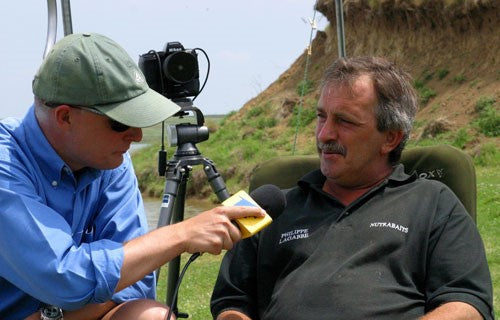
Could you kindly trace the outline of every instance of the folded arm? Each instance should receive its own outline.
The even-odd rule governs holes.
[[[479,312],[472,306],[466,303],[460,302],[450,302],[442,305],[438,307],[424,316],[418,320],[476,320],[482,320],[483,318]]]

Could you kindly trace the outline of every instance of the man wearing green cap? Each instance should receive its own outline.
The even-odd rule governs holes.
[[[242,217],[263,215],[260,209],[245,207],[218,207],[176,224],[160,228],[148,233],[143,205],[128,150],[131,143],[142,140],[142,127],[152,126],[175,114],[180,109],[177,105],[149,88],[140,70],[124,50],[113,41],[100,34],[72,34],[57,42],[42,64],[33,81],[34,103],[23,120],[9,118],[0,122],[0,319],[62,319],[61,308],[65,319],[164,319],[168,308],[155,301],[155,281],[153,271],[183,252],[206,252],[218,254],[224,249],[229,249],[242,236],[230,220]]]

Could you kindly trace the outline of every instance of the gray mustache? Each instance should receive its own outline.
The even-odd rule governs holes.
[[[322,151],[325,152],[334,153],[338,153],[344,156],[346,155],[347,151],[345,147],[340,144],[336,142],[329,142],[327,143],[317,142],[317,148]]]

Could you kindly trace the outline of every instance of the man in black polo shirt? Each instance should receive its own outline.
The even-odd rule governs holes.
[[[340,58],[326,71],[317,110],[316,136],[321,168],[304,176],[295,188],[287,192],[287,208],[270,226],[258,235],[240,242],[225,255],[212,297],[211,308],[213,316],[219,320],[238,319],[442,319],[492,319],[492,286],[481,238],[472,220],[456,196],[442,183],[405,174],[403,166],[397,163],[409,135],[417,107],[417,98],[408,75],[390,62],[379,58]]]

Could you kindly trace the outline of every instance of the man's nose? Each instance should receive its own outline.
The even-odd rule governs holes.
[[[337,128],[336,127],[332,121],[326,121],[319,129],[318,127],[317,138],[318,140],[324,142],[328,141],[335,140],[338,138]]]
[[[134,142],[139,142],[142,140],[143,136],[142,129],[140,128],[135,128],[133,127],[126,131],[126,138]]]

